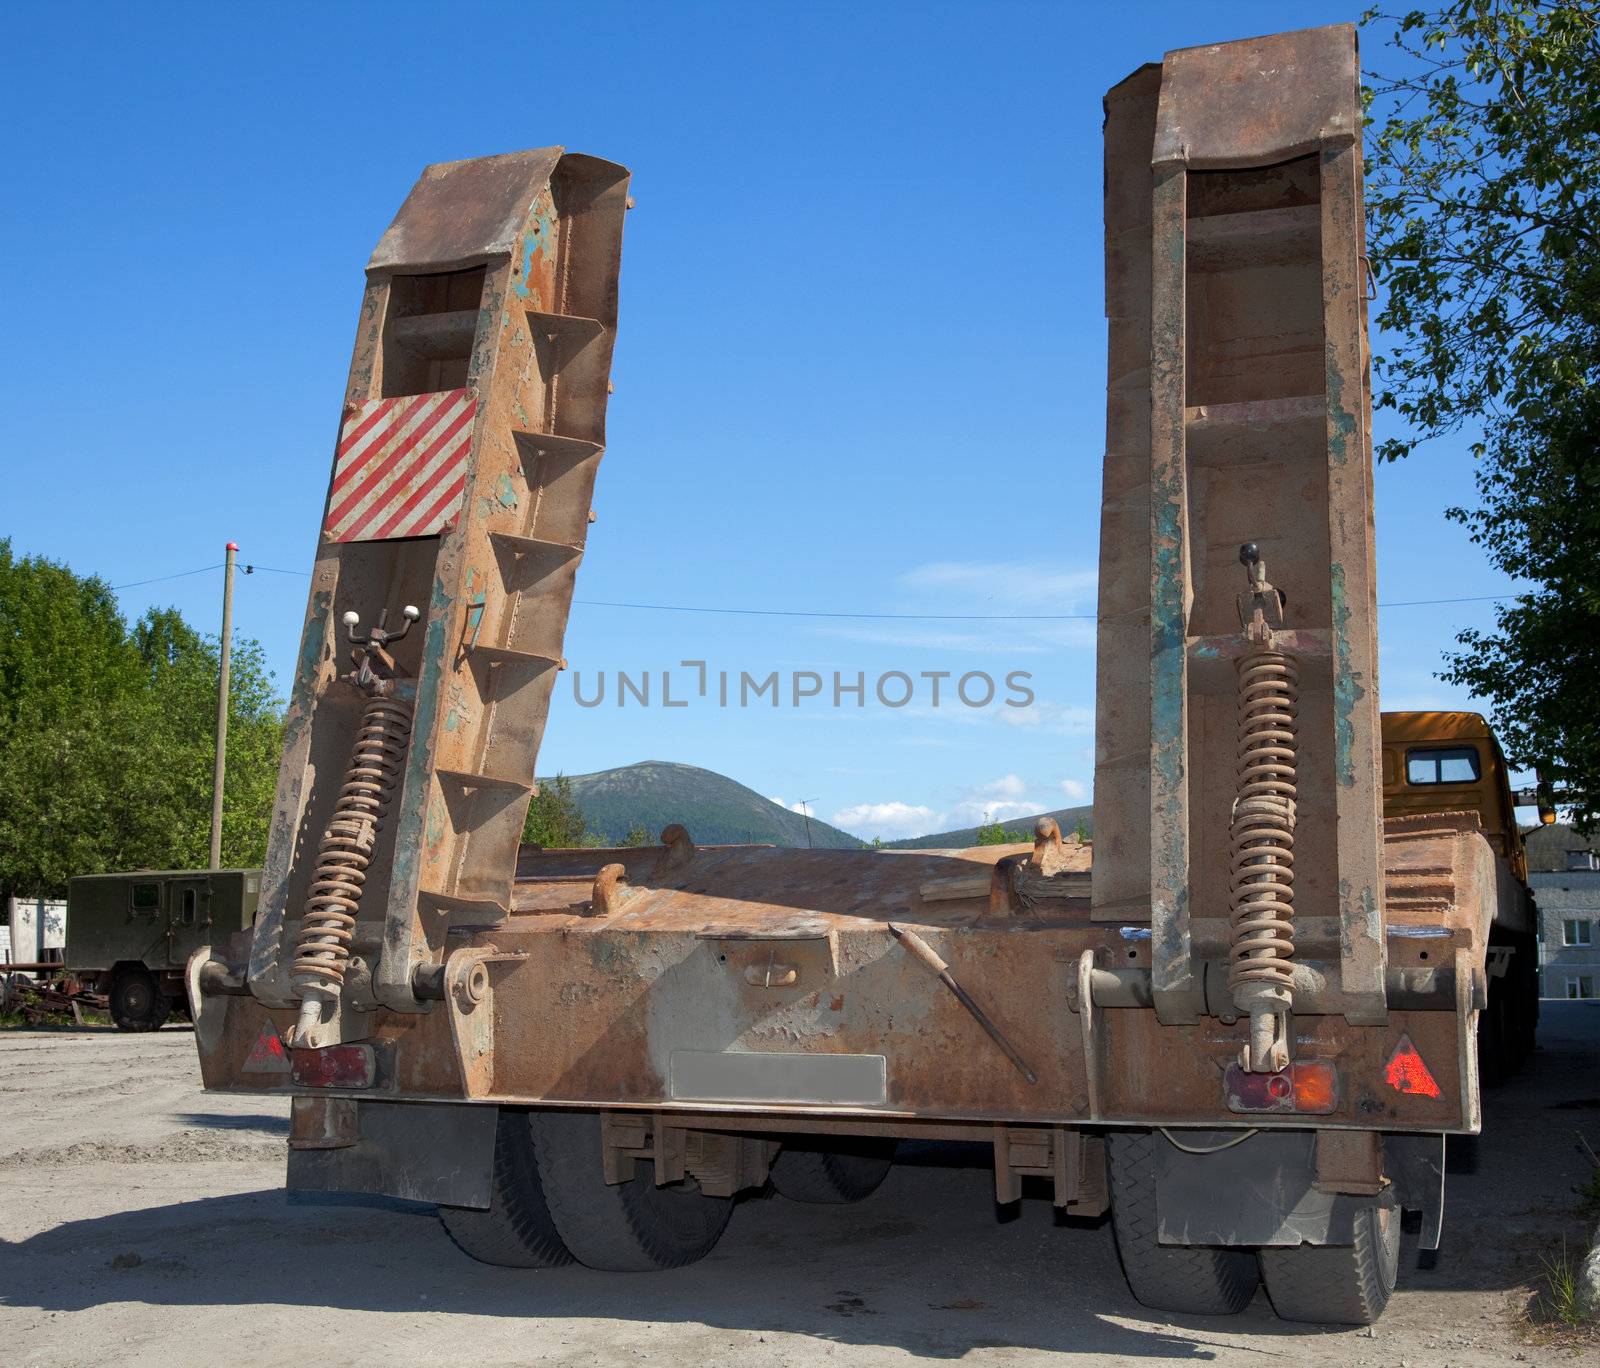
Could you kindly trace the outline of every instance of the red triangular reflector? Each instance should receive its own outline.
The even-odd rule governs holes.
[[[1424,1062],[1408,1035],[1402,1034],[1385,1068],[1385,1079],[1390,1086],[1402,1094],[1438,1098],[1441,1094],[1441,1088]]]
[[[272,1024],[269,1020],[264,1024],[243,1065],[244,1071],[259,1072],[290,1072],[290,1063],[287,1050]]]

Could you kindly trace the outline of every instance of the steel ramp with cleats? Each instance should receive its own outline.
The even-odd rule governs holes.
[[[1276,1019],[1281,1048],[1294,957],[1333,961],[1351,1022],[1384,1022],[1386,953],[1381,848],[1375,589],[1357,51],[1353,29],[1336,26],[1173,52],[1114,87],[1107,100],[1108,435],[1101,538],[1097,718],[1095,918],[1151,926],[1154,1007],[1166,1023],[1194,1022],[1204,962],[1227,961],[1241,1012]]]
[[[508,915],[517,854],[588,523],[603,445],[628,171],[612,163],[551,148],[428,167],[377,246],[369,265],[296,677],[249,971],[250,990],[268,1005],[292,1006],[314,982],[326,1008],[300,1044],[325,1044],[360,1032],[359,1014],[381,1006],[412,1013],[429,1006],[416,989],[434,983],[450,929],[491,925]],[[386,744],[396,769],[386,788],[370,762],[365,804],[350,798],[358,723],[375,693],[400,720],[368,744],[373,756]],[[415,631],[387,629],[413,604],[419,613]]]

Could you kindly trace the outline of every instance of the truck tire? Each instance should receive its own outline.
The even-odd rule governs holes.
[[[786,1142],[771,1169],[771,1183],[781,1196],[797,1202],[821,1204],[851,1203],[863,1200],[879,1187],[892,1167],[895,1145],[893,1141],[845,1142],[841,1146],[827,1148],[795,1147]]]
[[[538,1110],[530,1113],[529,1122],[545,1199],[556,1230],[573,1256],[588,1267],[610,1271],[652,1271],[683,1266],[704,1257],[716,1244],[731,1217],[734,1198],[707,1196],[692,1182],[657,1187],[649,1161],[636,1161],[634,1177],[620,1184],[605,1183],[600,1114]]]
[[[1375,1202],[1364,1207],[1355,1218],[1355,1245],[1262,1249],[1259,1254],[1262,1278],[1276,1313],[1285,1320],[1323,1324],[1366,1325],[1376,1321],[1386,1306],[1397,1281],[1401,1236],[1401,1220],[1399,1210],[1379,1207]]]
[[[438,1207],[439,1218],[450,1237],[462,1251],[480,1262],[504,1267],[533,1268],[558,1267],[574,1261],[551,1219],[540,1182],[527,1112],[503,1107],[498,1115],[491,1182],[491,1206],[486,1210],[445,1206]]]
[[[170,1001],[159,989],[153,975],[140,965],[118,969],[109,988],[109,1010],[117,1029],[128,1032],[141,1032],[158,1030],[166,1020],[170,1010]]]
[[[1259,1274],[1254,1250],[1207,1246],[1171,1246],[1159,1244],[1155,1184],[1155,1135],[1147,1131],[1110,1132],[1108,1139],[1113,1227],[1119,1256],[1132,1294],[1140,1303],[1160,1310],[1210,1315],[1235,1314],[1249,1305],[1258,1284]]]

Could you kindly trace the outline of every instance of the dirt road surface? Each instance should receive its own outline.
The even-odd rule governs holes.
[[[805,1207],[774,1198],[743,1201],[724,1240],[705,1262],[673,1273],[618,1275],[571,1268],[527,1273],[475,1265],[452,1246],[428,1207],[370,1199],[301,1199],[282,1192],[286,1104],[200,1092],[190,1032],[175,1026],[145,1037],[95,1031],[0,1032],[0,1362],[9,1365],[180,1365],[511,1364],[802,1365],[1119,1363],[1147,1359],[1233,1364],[1475,1365],[1572,1360],[1581,1352],[1532,1343],[1518,1327],[1544,1256],[1566,1240],[1579,1255],[1587,1234],[1572,1191],[1588,1172],[1577,1134],[1600,1148],[1600,1004],[1547,1004],[1540,1051],[1521,1077],[1489,1095],[1476,1172],[1451,1175],[1445,1249],[1433,1271],[1403,1270],[1402,1286],[1376,1331],[1325,1331],[1276,1321],[1263,1295],[1240,1317],[1166,1319],[1137,1305],[1125,1290],[1108,1225],[1054,1222],[1048,1202],[1027,1200],[1010,1220],[998,1220],[984,1154],[961,1147],[908,1147],[884,1187],[860,1206]]]

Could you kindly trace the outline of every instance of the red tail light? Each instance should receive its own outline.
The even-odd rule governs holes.
[[[1235,1064],[1229,1066],[1223,1077],[1228,1110],[1240,1113],[1274,1113],[1327,1114],[1335,1110],[1338,1102],[1338,1076],[1333,1064],[1322,1061],[1300,1061],[1279,1073],[1252,1073]]]
[[[292,1054],[292,1081],[296,1086],[322,1088],[361,1089],[371,1087],[375,1076],[375,1053],[369,1044],[342,1044],[318,1049],[293,1049]]]

